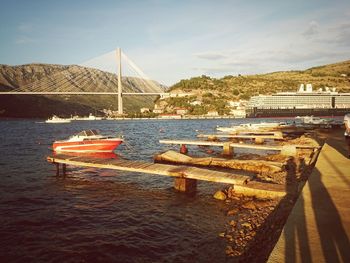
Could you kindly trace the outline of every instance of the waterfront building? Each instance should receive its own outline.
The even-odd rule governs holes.
[[[143,108],[141,108],[140,111],[142,113],[149,113],[150,111],[150,109],[145,107]]]
[[[297,92],[281,92],[270,95],[260,95],[251,97],[247,105],[247,113],[249,117],[286,116],[309,115],[322,116],[330,116],[343,115],[350,110],[350,93],[338,93],[335,88],[330,88],[320,89],[314,92],[311,83],[305,86],[302,84]]]

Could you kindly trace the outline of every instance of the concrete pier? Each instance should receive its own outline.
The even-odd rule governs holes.
[[[303,189],[284,227],[281,235],[275,247],[269,257],[268,262],[350,262],[350,244],[349,240],[350,234],[350,159],[347,158],[347,152],[346,145],[344,140],[343,131],[339,130],[329,136],[325,144],[322,149],[315,167]]]

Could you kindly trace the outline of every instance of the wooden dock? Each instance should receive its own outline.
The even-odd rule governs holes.
[[[60,175],[60,164],[62,164],[62,174],[65,175],[66,171],[66,165],[69,165],[85,167],[91,167],[103,169],[111,169],[130,172],[135,172],[142,173],[175,177],[175,188],[180,191],[187,192],[193,192],[196,190],[197,180],[210,181],[210,182],[223,183],[234,185],[237,192],[252,195],[267,197],[280,197],[285,195],[285,191],[284,186],[260,183],[261,182],[250,182],[251,177],[246,175],[231,173],[181,165],[174,165],[151,163],[140,161],[123,160],[112,158],[103,159],[90,157],[81,157],[65,155],[64,154],[47,157],[47,161],[56,165],[56,174]]]
[[[260,135],[252,134],[198,134],[197,137],[200,138],[216,139],[217,138],[225,138],[244,139],[267,139],[280,140],[284,140],[286,139],[282,136],[278,136],[271,134],[258,134]]]
[[[171,144],[182,145],[182,147],[186,147],[186,145],[207,146],[214,146],[223,147],[223,155],[231,156],[234,148],[241,148],[257,150],[268,151],[279,151],[281,155],[291,156],[295,156],[298,148],[303,149],[308,149],[321,148],[317,147],[308,145],[284,145],[280,146],[270,145],[265,145],[247,144],[241,143],[225,142],[211,141],[189,140],[169,140],[163,139],[165,140],[159,140],[159,143],[166,144]]]

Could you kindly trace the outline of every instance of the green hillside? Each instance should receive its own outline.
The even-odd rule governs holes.
[[[194,95],[188,97],[170,98],[163,100],[158,100],[157,104],[167,112],[173,112],[175,107],[184,107],[188,108],[190,113],[195,114],[203,114],[210,110],[217,110],[220,114],[229,111],[224,102],[230,100],[235,101],[241,99],[248,99],[252,96],[262,94],[270,94],[282,91],[296,91],[300,84],[312,83],[314,89],[329,87],[335,87],[340,92],[350,92],[350,60],[343,62],[315,67],[306,70],[294,71],[285,71],[254,75],[238,76],[228,76],[218,79],[205,76],[196,77],[178,82],[168,90],[172,93],[191,93]],[[202,101],[202,105],[193,106],[190,103],[197,100]]]

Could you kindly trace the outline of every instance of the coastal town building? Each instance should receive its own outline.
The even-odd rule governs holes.
[[[160,108],[156,109],[157,108],[153,109],[153,113],[158,114],[159,114],[163,113],[163,109]]]
[[[242,108],[238,109],[232,109],[230,110],[230,114],[234,116],[236,118],[245,118],[246,116],[246,112],[245,108]]]
[[[180,115],[184,115],[187,114],[188,110],[185,108],[176,108],[174,109],[176,113],[176,114]]]
[[[219,116],[219,113],[217,111],[213,110],[212,111],[208,111],[207,113],[207,117],[208,116],[212,117]]]
[[[189,103],[189,104],[193,106],[202,105],[202,101],[198,100],[196,100]]]
[[[143,108],[141,108],[140,111],[142,113],[149,113],[150,111],[150,109],[145,107]]]

